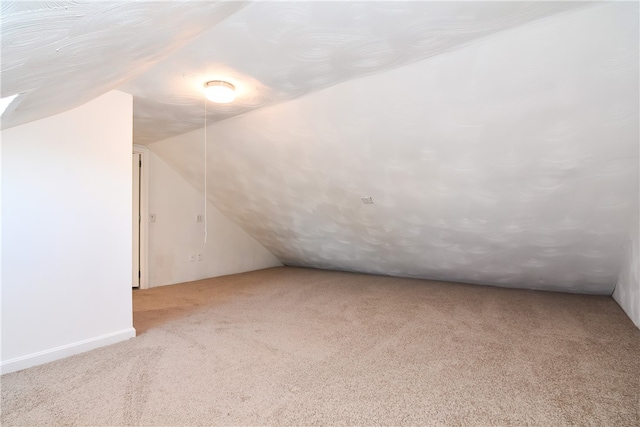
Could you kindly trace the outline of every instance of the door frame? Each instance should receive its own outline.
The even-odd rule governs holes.
[[[149,149],[143,145],[133,144],[133,154],[140,154],[142,163],[140,181],[140,243],[139,247],[140,253],[140,284],[139,289],[149,289],[148,251],[149,231]],[[131,254],[134,256],[137,254]]]

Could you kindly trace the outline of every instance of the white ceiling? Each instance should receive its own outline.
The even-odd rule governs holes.
[[[493,35],[479,42],[413,64],[353,80],[212,125],[208,130],[208,195],[213,202],[286,264],[517,287],[610,294],[616,283],[634,222],[638,221],[639,167],[638,4],[612,4],[600,7],[588,7]],[[199,130],[149,146],[199,189],[203,189],[203,131]],[[361,197],[373,197],[374,205],[362,204]]]
[[[387,70],[433,56],[494,33],[585,5],[578,2],[318,2],[259,2],[95,1],[2,1],[2,96],[21,94],[3,116],[3,128],[34,120],[78,106],[111,89],[119,89],[134,95],[134,143],[145,144],[203,127],[203,83],[209,80],[226,79],[238,87],[238,99],[230,106],[209,105],[209,121],[216,121],[289,99],[348,80]]]
[[[631,225],[638,213],[638,3],[516,2],[66,2],[2,2],[2,97],[20,93],[1,119],[5,128],[72,108],[116,88],[134,95],[134,142],[147,144],[197,188],[203,189],[203,82],[226,78],[238,87],[238,101],[226,106],[207,105],[210,127],[208,196],[218,207],[287,264],[544,289],[610,293],[616,282]],[[363,205],[360,197],[373,196],[374,205]]]
[[[1,34],[2,38],[1,69],[2,97],[20,94],[2,117],[2,127],[6,128],[55,114],[83,104],[108,91],[121,88],[122,84],[138,76],[157,63],[167,59],[190,41],[243,7],[241,2],[101,1],[3,1],[1,3]]]

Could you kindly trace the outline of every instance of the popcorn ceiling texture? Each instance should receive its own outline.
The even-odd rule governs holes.
[[[135,142],[147,143],[202,127],[202,82],[220,78],[236,84],[239,96],[233,104],[221,105],[209,104],[210,121],[218,121],[258,108],[270,105],[365,75],[380,72],[430,57],[485,36],[563,11],[578,8],[581,3],[561,2],[544,3],[516,2],[310,2],[260,2],[249,5],[214,27],[174,55],[170,61],[163,61],[144,74],[126,84],[123,88],[139,100],[136,104]]]
[[[613,293],[627,250],[629,232],[637,217],[639,172],[638,21],[638,4],[611,4],[601,8],[588,8],[502,33],[478,43],[415,64],[344,83],[286,102],[212,125],[208,130],[209,198],[281,260],[284,264],[517,287],[603,294]],[[199,130],[149,145],[195,187],[203,190],[203,131]],[[372,196],[374,205],[363,205],[361,197]]]
[[[202,2],[82,2],[70,1],[48,2],[2,1],[2,97],[21,92],[20,97],[3,117],[3,127],[9,127],[57,113],[84,103],[115,87],[134,95],[134,143],[145,144],[202,127],[202,86],[205,81],[222,78],[234,83],[238,89],[238,100],[229,106],[210,106],[211,121],[220,120],[368,74],[379,72],[429,57],[493,33],[584,5],[572,2],[262,2],[253,3],[208,1]]]
[[[92,1],[88,2],[70,1],[1,1],[2,31],[1,65],[2,97],[20,93],[2,117],[2,127],[6,128],[39,119],[77,107],[113,89],[121,89],[122,83],[142,73],[154,64],[165,59],[206,30],[244,6],[242,2],[114,1]]]
[[[3,1],[2,6],[2,96],[21,93],[1,118],[5,128],[67,110],[114,88],[134,94],[134,142],[147,144],[197,189],[203,190],[203,82],[224,78],[238,86],[238,102],[223,106],[208,105],[209,135],[209,199],[286,264],[531,288],[611,294],[623,268],[629,231],[638,207],[638,3],[520,2],[98,2],[39,2]],[[362,205],[361,197],[373,197],[374,205]]]

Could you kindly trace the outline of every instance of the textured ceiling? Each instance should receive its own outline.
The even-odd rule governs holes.
[[[3,116],[3,128],[34,120],[78,106],[115,87],[134,95],[134,142],[144,144],[203,127],[203,82],[214,79],[226,79],[238,87],[238,100],[232,104],[223,106],[209,105],[209,121],[216,121],[289,99],[345,81],[424,59],[497,32],[581,6],[578,2],[260,2],[250,4],[238,2],[58,1],[52,2],[2,1],[2,96],[21,94]]]
[[[153,65],[168,58],[188,42],[244,6],[241,2],[182,2],[116,1],[14,1],[2,0],[1,5],[1,72],[0,76],[2,97],[20,94],[2,116],[2,127],[6,128],[56,114],[81,105],[110,90],[119,88],[125,82],[139,75]]]
[[[543,289],[610,293],[615,285],[632,222],[638,219],[638,3],[516,2],[161,2],[56,1],[46,2],[2,1],[2,97],[20,94],[1,118],[5,128],[72,108],[115,88],[134,95],[134,142],[148,144],[197,188],[203,189],[203,82],[224,78],[238,86],[238,102],[224,106],[208,105],[210,127],[208,198],[287,264]],[[371,196],[375,204],[365,206],[359,198]]]
[[[616,283],[633,222],[638,220],[639,167],[638,4],[622,3],[582,9],[498,34],[482,41],[414,64],[354,80],[209,126],[209,197],[224,212],[240,224],[286,264],[519,287],[610,294]],[[149,145],[197,188],[203,189],[203,131],[198,131]],[[375,204],[364,205],[360,199],[371,196]]]

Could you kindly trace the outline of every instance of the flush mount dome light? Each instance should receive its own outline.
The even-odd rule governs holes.
[[[232,102],[235,98],[235,87],[230,83],[224,81],[216,80],[205,83],[205,95],[207,99],[213,102],[220,103],[228,103]]]

